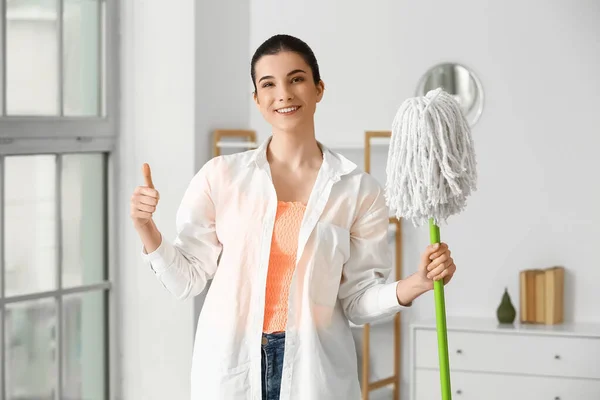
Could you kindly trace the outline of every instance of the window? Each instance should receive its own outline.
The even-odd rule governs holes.
[[[105,154],[80,154],[8,156],[2,160],[3,186],[3,237],[4,258],[2,278],[4,285],[4,315],[6,399],[52,399],[56,397],[58,377],[62,383],[60,399],[106,399],[106,360],[107,296],[110,284],[107,279],[106,248],[106,219]]]
[[[117,0],[0,0],[0,398],[8,400],[34,399],[71,400],[103,400],[111,398],[111,377],[114,373],[112,322],[115,302],[113,269],[113,212],[109,206],[115,183],[111,167],[117,136],[116,90],[118,13]]]
[[[117,0],[0,0],[0,79],[0,138],[4,139],[1,143],[4,147],[15,142],[31,139],[50,138],[60,139],[65,143],[75,142],[78,147],[91,140],[102,143],[108,149],[117,133],[117,102],[113,100],[116,92],[117,50]]]
[[[104,69],[102,58],[104,37],[101,33],[100,26],[104,24],[104,2],[94,0],[6,0],[5,27],[6,44],[5,51],[7,55],[5,64],[6,74],[5,104],[2,115],[59,116],[103,116],[104,78],[101,73]]]

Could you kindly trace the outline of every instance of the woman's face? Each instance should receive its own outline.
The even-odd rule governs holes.
[[[313,75],[310,67],[301,56],[294,52],[283,51],[275,55],[267,55],[260,58],[255,65],[256,92],[254,98],[256,104],[266,121],[270,123],[276,131],[288,131],[300,130],[304,128],[312,128],[317,103],[322,99],[324,87],[322,80],[315,86]]]

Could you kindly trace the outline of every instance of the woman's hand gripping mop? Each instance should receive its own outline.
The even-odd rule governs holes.
[[[402,103],[394,119],[386,169],[385,195],[389,207],[398,218],[410,219],[415,227],[429,223],[430,239],[431,244],[440,242],[439,224],[446,221],[449,216],[460,213],[465,207],[467,197],[476,190],[477,178],[475,153],[469,125],[457,101],[448,93],[439,88],[430,91],[423,97],[409,98]],[[434,285],[434,292],[442,400],[451,400],[451,393],[444,291],[443,280],[435,280]]]

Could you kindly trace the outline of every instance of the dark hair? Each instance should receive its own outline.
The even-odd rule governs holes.
[[[319,67],[315,56],[311,48],[303,41],[293,36],[283,34],[279,34],[269,38],[258,47],[253,56],[251,62],[251,76],[255,92],[257,89],[256,85],[255,66],[259,59],[266,55],[275,55],[283,51],[290,51],[299,54],[309,66],[312,72],[315,84],[318,84],[321,79],[320,76]]]

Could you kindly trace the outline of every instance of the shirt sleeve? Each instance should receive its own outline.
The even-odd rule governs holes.
[[[209,280],[213,278],[217,268],[217,261],[222,249],[222,245],[217,238],[215,226],[215,207],[211,194],[211,186],[209,182],[209,176],[212,170],[212,161],[208,161],[192,179],[185,192],[176,215],[176,226],[177,234],[172,243],[163,237],[159,246],[155,251],[147,254],[143,247],[141,254],[143,259],[148,263],[163,286],[176,297],[182,300],[198,295],[204,290]]]
[[[372,205],[363,215],[358,217],[350,229],[350,255],[343,268],[342,277],[338,296],[348,319],[354,324],[359,325],[370,323],[381,318],[385,318],[395,314],[411,305],[404,306],[399,303],[396,292],[397,282],[387,283],[388,278],[392,270],[391,252],[387,238],[389,226],[389,211],[384,199],[383,190],[379,188]]]

